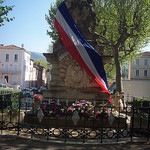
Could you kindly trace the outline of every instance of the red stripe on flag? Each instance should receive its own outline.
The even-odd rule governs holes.
[[[59,23],[55,17],[55,28],[56,28],[61,39],[65,47],[69,52],[76,60],[83,68],[100,86],[107,94],[108,95],[110,96],[110,93],[109,92],[105,87],[95,76],[88,67],[80,55],[76,47],[72,41],[68,36],[62,27]]]

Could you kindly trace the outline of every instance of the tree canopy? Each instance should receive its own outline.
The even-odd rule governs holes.
[[[49,14],[44,16],[46,17],[45,18],[47,22],[49,25],[50,31],[47,30],[47,34],[52,38],[53,42],[53,43],[57,41],[58,39],[58,35],[57,31],[54,26],[54,17],[56,14],[57,9],[59,5],[63,0],[56,0],[56,3],[52,3],[50,7]]]
[[[5,6],[3,5],[4,1],[5,0],[0,0],[0,26],[3,26],[4,25],[4,21],[10,22],[11,21],[15,18],[14,17],[12,18],[8,18],[7,16],[10,11],[12,11],[12,10],[14,6]]]
[[[100,35],[100,39],[99,40],[100,44],[104,46],[105,48],[105,54],[112,54],[114,57],[114,61],[116,69],[116,81],[117,91],[121,93],[121,63],[138,52],[141,48],[145,47],[148,42],[149,42],[150,36],[150,4],[149,0],[94,0],[95,4],[95,6],[94,10],[96,14],[97,19],[97,23],[96,30]]]
[[[95,11],[97,19],[97,24],[96,28],[97,32],[101,35],[101,39],[100,40],[102,45],[109,47],[110,51],[112,49],[110,48],[115,46],[119,48],[119,52],[123,51],[125,56],[126,56],[135,50],[137,50],[140,48],[145,46],[149,40],[150,34],[150,24],[149,26],[150,18],[150,5],[149,0],[98,0],[94,0],[95,4]]]
[[[46,71],[47,69],[47,63],[44,59],[40,58],[42,59],[36,59],[34,60],[34,64],[38,65],[40,63],[41,66],[45,67]]]

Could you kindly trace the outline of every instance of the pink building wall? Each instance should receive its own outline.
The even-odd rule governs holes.
[[[0,80],[4,80],[4,77],[7,76],[8,76],[8,84],[16,85],[20,85],[23,88],[28,87],[28,83],[27,80],[29,80],[28,78],[30,71],[26,69],[29,68],[30,68],[30,53],[26,51],[22,46],[22,48],[14,46],[15,45],[11,45],[7,46],[4,46],[0,47]],[[16,53],[18,56],[18,61],[14,61],[15,55]],[[9,54],[9,60],[7,63],[6,60],[6,54]],[[8,67],[8,71],[5,69]],[[7,64],[7,67],[6,66]],[[18,83],[15,83],[16,82]]]

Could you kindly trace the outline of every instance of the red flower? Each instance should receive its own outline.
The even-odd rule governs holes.
[[[35,102],[41,101],[43,98],[41,95],[37,94],[33,95],[32,98],[34,98]]]

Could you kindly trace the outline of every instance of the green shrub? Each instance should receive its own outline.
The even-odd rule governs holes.
[[[144,99],[139,98],[135,98],[134,101],[134,106],[135,108],[140,110],[141,112],[148,113],[150,105],[150,99],[146,99],[142,98]]]
[[[19,101],[21,95],[21,91],[19,90],[0,90],[1,93],[1,91],[5,92],[6,91],[11,93],[5,94],[1,94],[0,97],[0,109],[4,109],[8,107],[8,106],[11,107],[15,105],[18,106],[15,104],[20,102]]]

